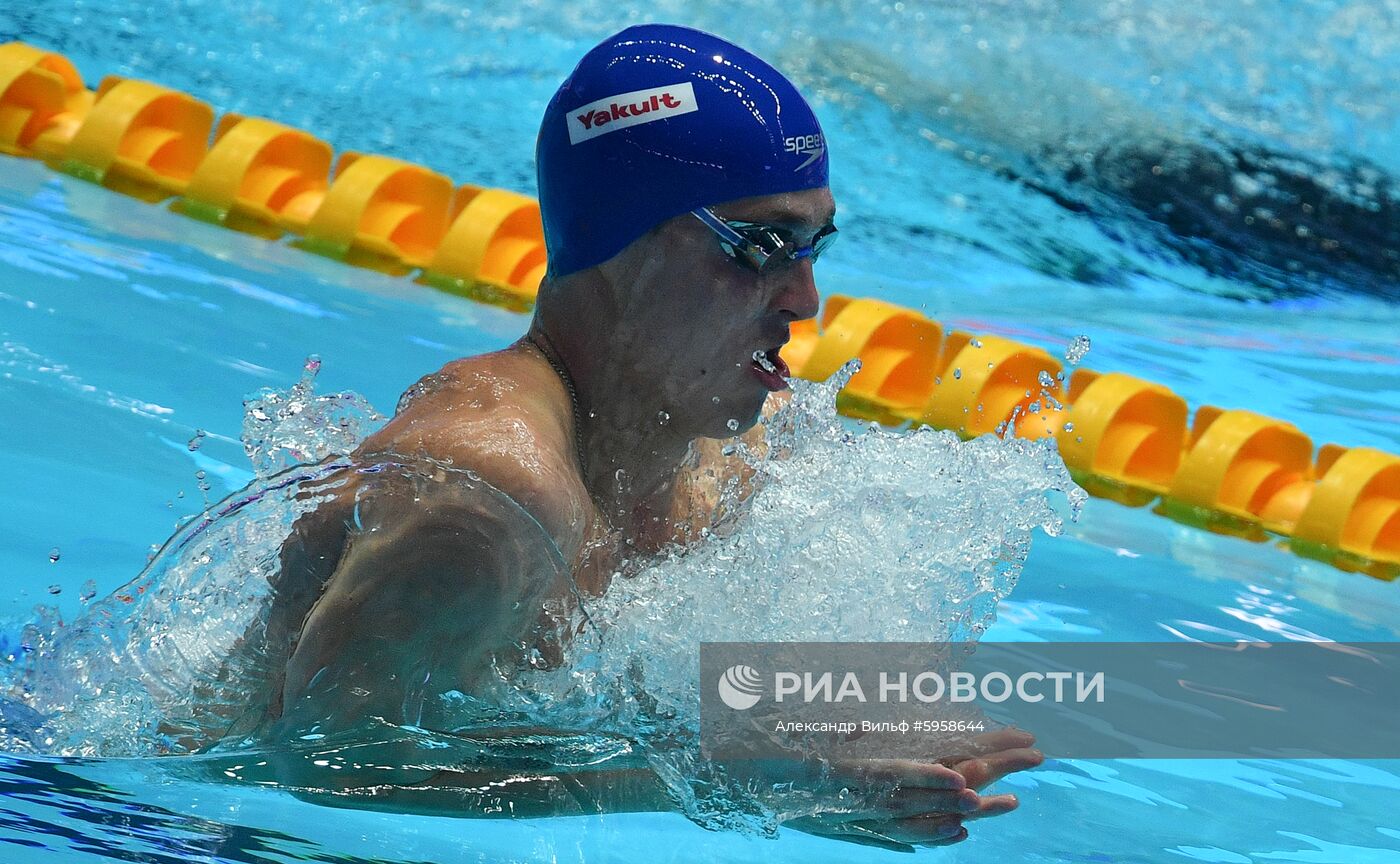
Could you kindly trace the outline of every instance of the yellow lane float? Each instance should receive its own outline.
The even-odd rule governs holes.
[[[1167,516],[1216,531],[1263,539],[1263,530],[1287,531],[1296,520],[1297,503],[1312,493],[1312,444],[1308,438],[1291,424],[1244,410],[1225,411],[1213,406],[1203,406],[1196,412],[1189,448],[1159,508]]]
[[[1121,373],[1099,374],[1086,369],[1076,369],[1070,379],[1068,420],[1056,433],[1060,451],[1075,480],[1091,494],[1139,507],[1165,494],[1177,472],[1185,446],[1188,410],[1185,400],[1165,387]]]
[[[210,105],[185,94],[150,82],[107,76],[99,86],[94,103],[79,125],[59,163],[60,170],[144,200],[157,201],[182,192],[207,152],[215,113]]]
[[[1370,448],[1347,449],[1326,444],[1319,455],[1316,470],[1320,476],[1315,489],[1293,528],[1290,547],[1300,554],[1328,562],[1343,569],[1360,572],[1386,579],[1400,577],[1400,457]]]
[[[44,159],[51,158],[65,148],[94,101],[95,95],[86,89],[78,72],[71,62],[61,55],[16,42],[0,45],[0,152],[16,156]]]
[[[794,375],[813,380],[824,380],[855,356],[861,357],[862,367],[838,396],[839,407],[849,415],[896,425],[917,414],[930,395],[943,334],[940,325],[920,314],[883,301],[832,295],[825,304],[820,335],[814,327],[801,328],[796,349],[782,352]]]
[[[333,154],[329,144],[300,130],[259,118],[246,118],[232,113],[222,116],[215,131],[213,147],[195,171],[183,195],[171,208],[191,217],[274,238],[287,231],[304,233],[325,197]]]
[[[533,198],[504,190],[464,186],[457,190],[451,227],[419,279],[422,283],[475,299],[523,311],[530,308],[545,273],[546,261],[542,222],[538,203]]]
[[[953,430],[963,437],[975,437],[986,433],[1002,434],[1012,429],[1020,437],[1040,438],[1054,435],[1055,421],[1064,413],[1060,398],[1061,364],[1042,349],[992,335],[975,336],[957,330],[949,335],[932,392],[917,419],[932,426]]]
[[[446,176],[414,164],[386,156],[345,153],[340,157],[333,182],[306,228],[304,238],[293,244],[329,257],[402,275],[427,264],[445,235],[453,191],[452,181]]]

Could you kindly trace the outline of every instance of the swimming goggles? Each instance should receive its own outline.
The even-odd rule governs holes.
[[[793,262],[809,257],[814,261],[836,240],[837,228],[829,224],[817,232],[808,246],[799,246],[787,230],[767,224],[724,219],[705,206],[690,212],[719,237],[719,244],[725,253],[737,261],[762,274],[772,273]]]

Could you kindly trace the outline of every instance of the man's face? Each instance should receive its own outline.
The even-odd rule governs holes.
[[[781,382],[753,358],[757,351],[773,357],[788,339],[791,322],[815,316],[820,305],[810,259],[782,262],[761,274],[726,254],[712,230],[688,213],[664,223],[614,260],[622,270],[613,276],[623,288],[619,318],[629,332],[619,342],[630,347],[639,397],[652,394],[659,398],[658,423],[668,423],[687,435],[725,438],[752,427],[768,394]],[[833,220],[835,205],[828,189],[819,189],[733,201],[710,208],[721,218],[775,226],[804,247]]]

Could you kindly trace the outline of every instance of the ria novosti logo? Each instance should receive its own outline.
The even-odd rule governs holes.
[[[719,695],[724,704],[733,710],[746,710],[752,708],[760,699],[763,693],[762,679],[758,672],[750,666],[740,664],[729,667],[719,678],[717,686]]]
[[[698,107],[691,82],[633,91],[603,98],[575,109],[566,116],[571,144],[575,145],[610,132],[697,111]]]

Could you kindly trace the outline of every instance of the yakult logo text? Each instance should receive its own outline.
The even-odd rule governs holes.
[[[629,92],[601,99],[583,106],[570,112],[567,119],[571,144],[577,144],[606,133],[698,110],[691,82]]]

